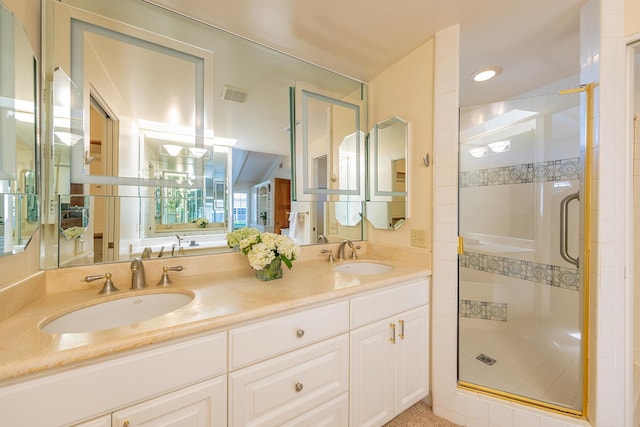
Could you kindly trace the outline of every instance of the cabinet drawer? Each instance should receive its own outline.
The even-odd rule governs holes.
[[[348,392],[339,397],[323,404],[290,422],[282,425],[282,427],[348,427]]]
[[[229,335],[230,363],[230,371],[247,365],[300,347],[327,338],[346,332],[349,327],[349,308],[348,301],[341,302],[275,318],[238,328],[230,330]]]
[[[395,286],[382,290],[373,292],[362,296],[356,297],[351,300],[351,327],[354,328],[367,324],[428,303],[429,299],[429,279],[425,278],[402,285]]]
[[[281,425],[311,411],[326,402],[348,391],[348,334],[339,336],[283,355],[229,374],[229,426],[268,426]]]

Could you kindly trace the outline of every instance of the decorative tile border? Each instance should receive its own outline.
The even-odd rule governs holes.
[[[470,252],[466,252],[459,257],[459,266],[463,267],[516,278],[570,290],[578,291],[580,282],[578,269],[576,269],[545,264],[522,260]]]
[[[516,165],[482,169],[469,171],[460,171],[459,183],[459,187],[469,187],[503,185],[514,184],[540,182],[546,182],[564,180],[575,180],[580,179],[580,158],[572,158]]]
[[[507,322],[507,303],[499,303],[483,301],[467,300],[461,299],[459,307],[459,316],[462,317],[486,320],[502,321]]]

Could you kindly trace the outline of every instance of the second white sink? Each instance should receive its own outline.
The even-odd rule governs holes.
[[[64,314],[45,319],[41,324],[40,329],[47,333],[75,333],[90,332],[123,326],[145,320],[171,312],[190,302],[194,297],[192,293],[174,292],[164,292],[160,293],[151,293],[132,295],[100,302],[84,307],[76,309]]]
[[[375,275],[384,273],[392,270],[393,267],[382,263],[374,262],[362,261],[364,262],[351,262],[341,263],[333,267],[333,270],[340,273],[354,275]]]

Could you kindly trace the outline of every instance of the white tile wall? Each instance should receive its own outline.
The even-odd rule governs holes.
[[[600,81],[595,101],[594,127],[595,131],[592,220],[591,331],[590,351],[592,355],[589,408],[589,422],[551,413],[461,390],[456,386],[456,343],[457,303],[456,256],[457,218],[443,214],[457,209],[457,183],[452,182],[452,176],[457,176],[457,165],[452,154],[457,152],[459,26],[450,27],[436,35],[435,117],[434,124],[434,206],[433,299],[433,406],[436,414],[462,425],[536,427],[590,425],[601,427],[631,426],[631,385],[630,352],[631,317],[627,310],[628,285],[625,280],[627,223],[626,214],[630,208],[626,205],[627,183],[625,124],[625,58],[623,32],[624,0],[589,0],[582,11],[581,54],[581,82]]]

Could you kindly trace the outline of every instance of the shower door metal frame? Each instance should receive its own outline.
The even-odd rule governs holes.
[[[588,415],[589,368],[588,363],[589,337],[589,289],[591,238],[591,187],[593,162],[592,158],[593,142],[593,117],[594,113],[593,100],[593,93],[597,83],[588,83],[572,89],[560,91],[561,95],[585,92],[585,136],[581,150],[581,157],[584,162],[583,177],[580,187],[579,196],[582,207],[581,211],[582,241],[579,259],[579,270],[582,282],[583,294],[582,315],[583,323],[581,333],[582,388],[582,410],[577,410],[527,397],[475,384],[458,379],[457,383],[458,388],[499,398],[533,407],[544,409],[577,418],[586,419]],[[457,252],[459,256],[464,253],[464,240],[462,236],[458,236]],[[566,243],[562,241],[560,245]]]

